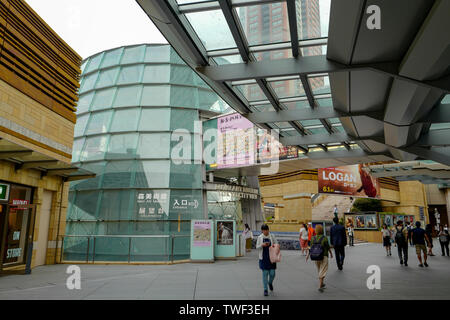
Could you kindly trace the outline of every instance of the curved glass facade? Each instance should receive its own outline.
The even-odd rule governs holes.
[[[179,57],[169,45],[139,45],[118,48],[99,53],[85,60],[83,64],[72,162],[97,174],[96,178],[71,183],[67,216],[66,235],[72,236],[97,235],[95,246],[87,243],[87,237],[67,237],[64,241],[65,260],[84,260],[86,256],[97,261],[158,261],[167,259],[164,255],[172,244],[165,238],[127,238],[113,237],[118,235],[149,236],[174,234],[184,236],[189,234],[191,219],[203,218],[202,169],[201,159],[193,159],[187,164],[176,165],[173,161],[173,149],[182,140],[190,138],[191,144],[201,133],[194,133],[194,121],[200,120],[199,114],[201,110],[223,113],[228,107]],[[187,258],[189,254],[189,237],[181,237],[174,242],[175,258]],[[184,129],[183,134],[176,137],[171,133],[177,129]]]

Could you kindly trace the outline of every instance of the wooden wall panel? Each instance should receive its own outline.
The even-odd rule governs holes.
[[[0,0],[0,78],[6,82],[65,118],[75,123],[76,117],[74,112],[78,97],[81,57],[72,49],[22,0]]]

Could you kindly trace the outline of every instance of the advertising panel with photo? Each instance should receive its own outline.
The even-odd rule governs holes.
[[[193,245],[197,247],[207,247],[211,246],[211,221],[194,221],[193,232]]]
[[[346,216],[346,227],[348,227],[352,226],[354,229],[355,225],[354,218],[353,216]]]
[[[380,198],[380,187],[378,179],[371,176],[366,170],[364,165],[360,164],[358,165],[353,165],[337,167],[319,168],[318,171],[318,184],[319,188],[318,192],[321,193],[359,197],[376,198]]]
[[[298,158],[298,148],[294,146],[285,147],[278,141],[266,130],[261,129],[257,129],[257,159],[258,163],[264,163],[272,161],[280,160],[293,159]],[[276,147],[279,150],[275,150]]]
[[[232,114],[218,118],[217,124],[218,128],[217,137],[217,168],[225,168],[246,165],[251,165],[255,164],[255,147],[256,143],[255,138],[255,129],[253,123],[238,113]]]
[[[372,215],[366,215],[365,218],[365,228],[368,229],[376,229],[378,228],[376,220],[376,214]]]
[[[234,233],[233,226],[233,221],[221,221],[217,222],[217,245],[233,245],[233,237]]]
[[[356,216],[355,219],[355,229],[365,229],[365,217],[363,216]]]
[[[392,217],[392,215],[384,215],[384,221],[383,223],[387,225],[389,227],[393,226]]]

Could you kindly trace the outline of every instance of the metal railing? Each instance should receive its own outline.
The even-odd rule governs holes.
[[[133,247],[133,239],[148,239],[148,243],[145,244],[150,251],[157,246],[159,250],[161,243],[153,240],[158,239],[164,239],[164,245],[163,254],[153,254],[156,256],[164,256],[166,259],[154,260],[149,259],[135,260],[137,262],[174,262],[175,250],[175,239],[180,238],[190,238],[190,235],[176,235],[173,234],[169,235],[61,235],[60,261],[61,263],[73,261],[84,261],[87,263],[95,263],[98,239],[105,239],[109,238],[114,239],[128,239],[128,250],[126,254],[121,254],[121,256],[127,256],[126,262],[130,263],[135,247]],[[68,248],[65,249],[66,239],[86,239]],[[65,259],[65,254],[76,256],[85,256],[85,260],[75,259]],[[125,262],[121,259],[113,260],[101,260],[101,262]],[[86,245],[85,255],[81,253],[84,242]],[[110,256],[117,255],[117,253],[110,252]],[[189,250],[183,254],[189,256]],[[139,252],[135,252],[135,255],[139,256]],[[147,257],[152,255],[147,252]],[[70,249],[74,249],[71,253]],[[190,246],[190,241],[187,242]],[[109,255],[106,252],[105,256]]]

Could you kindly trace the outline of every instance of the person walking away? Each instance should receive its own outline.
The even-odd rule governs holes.
[[[325,237],[323,233],[323,229],[322,225],[318,224],[315,230],[316,235],[312,237],[311,242],[311,247],[306,258],[307,262],[309,257],[315,262],[318,272],[319,282],[319,286],[318,290],[322,293],[325,288],[324,280],[326,276],[328,268],[328,256],[333,257],[329,244],[327,237]]]
[[[419,262],[420,262],[419,267],[424,267],[422,266],[428,267],[427,260],[427,252],[425,244],[425,240],[428,244],[429,240],[428,237],[424,229],[420,228],[421,224],[418,220],[416,223],[416,227],[413,231],[413,235],[412,235],[414,246],[415,244],[416,252]],[[421,252],[423,252],[423,264],[422,261]]]
[[[396,234],[395,226],[392,226],[390,232],[391,230],[391,247],[393,243],[396,248],[397,246],[395,240],[395,232]]]
[[[312,224],[310,221],[308,224],[308,245],[310,248],[311,242],[312,237],[316,235],[315,232],[316,231],[312,228]]]
[[[386,224],[383,224],[382,232],[383,244],[384,248],[385,246],[387,256],[392,256],[391,249],[391,232]]]
[[[243,233],[244,238],[245,242],[245,247],[247,252],[250,252],[252,248],[252,244],[253,234],[248,224],[246,222],[245,227],[245,229]]]
[[[306,224],[303,224],[299,232],[299,239],[302,255],[305,256],[308,249],[308,228]]]
[[[432,229],[432,225],[431,224],[427,224],[425,230],[426,233],[429,240],[428,247],[428,255],[431,256],[435,256],[432,251],[433,245]]]
[[[445,256],[445,252],[449,257],[449,243],[450,239],[449,232],[446,230],[445,230],[443,226],[440,226],[439,239],[439,240],[441,247],[442,252],[442,256]]]
[[[400,264],[403,265],[408,266],[407,262],[408,260],[408,242],[407,244],[408,230],[403,226],[403,222],[404,221],[400,220],[397,223],[395,237],[395,241],[397,245],[399,258],[400,260]]]
[[[330,229],[330,238],[331,244],[334,248],[337,266],[339,270],[343,270],[343,265],[345,257],[345,247],[347,244],[347,239],[344,225],[339,224],[339,218],[333,218],[334,225]]]
[[[269,251],[269,247],[273,245],[278,243],[276,239],[269,231],[269,227],[264,223],[261,227],[262,232],[257,239],[256,248],[259,252],[259,266],[262,271],[263,282],[264,292],[264,296],[268,296],[268,286],[272,292],[273,290],[273,282],[275,277],[276,263],[271,263],[270,258]]]
[[[347,229],[349,240],[349,244],[350,246],[354,246],[354,231],[353,226],[354,225],[350,224]]]
[[[333,210],[334,218],[338,218],[338,209],[336,203]]]

